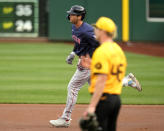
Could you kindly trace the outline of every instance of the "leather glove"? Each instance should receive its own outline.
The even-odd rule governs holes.
[[[71,52],[66,59],[66,61],[68,64],[72,64],[73,61],[75,57],[75,52]]]
[[[87,117],[85,118],[82,117],[79,122],[80,127],[82,131],[103,131],[100,129],[99,128],[98,124],[99,126],[97,119],[96,120],[96,115],[94,114],[87,114]]]

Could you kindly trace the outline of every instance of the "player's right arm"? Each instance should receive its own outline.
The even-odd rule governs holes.
[[[72,64],[73,61],[75,57],[76,53],[75,52],[77,48],[76,43],[75,45],[72,52],[67,56],[66,61],[68,64]]]

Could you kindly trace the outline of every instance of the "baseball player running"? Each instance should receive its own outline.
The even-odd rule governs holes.
[[[66,61],[68,64],[72,64],[76,54],[79,58],[79,62],[78,60],[77,68],[67,87],[68,91],[67,97],[66,106],[61,117],[59,119],[55,120],[49,120],[50,124],[56,127],[69,127],[70,125],[71,119],[71,115],[74,105],[76,104],[78,93],[82,86],[87,82],[89,83],[90,79],[90,69],[86,68],[81,65],[81,62],[82,56],[86,56],[84,55],[89,54],[91,58],[95,49],[99,46],[99,42],[95,39],[94,30],[92,26],[87,23],[83,21],[85,17],[86,13],[86,11],[84,7],[77,5],[73,5],[69,11],[67,11],[68,16],[68,20],[72,23],[72,37],[74,41],[75,44],[73,50],[68,56],[66,60]],[[122,82],[123,86],[129,86],[134,88],[138,90],[139,91],[143,90],[142,89],[138,81],[132,73],[130,73],[124,78]]]

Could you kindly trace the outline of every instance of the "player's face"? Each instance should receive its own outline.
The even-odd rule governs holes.
[[[70,22],[73,24],[77,24],[78,22],[78,16],[76,15],[70,15]]]

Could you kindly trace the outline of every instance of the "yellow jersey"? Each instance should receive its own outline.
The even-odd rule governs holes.
[[[92,93],[94,92],[95,88],[95,84],[97,77],[96,73],[97,74],[106,74],[107,76],[107,80],[104,88],[103,93],[116,94],[120,95],[122,88],[122,81],[125,75],[127,63],[126,60],[124,53],[118,44],[114,42],[104,42],[97,48],[93,54],[91,65],[91,84],[89,88],[89,92]]]

